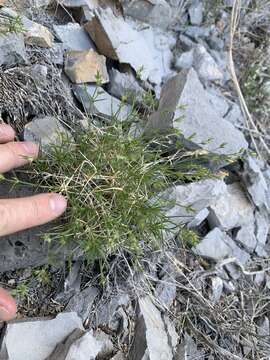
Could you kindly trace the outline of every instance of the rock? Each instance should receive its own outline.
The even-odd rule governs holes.
[[[95,85],[88,85],[84,86],[80,85],[77,85],[72,88],[76,97],[82,104],[84,108],[89,114],[96,115],[103,119],[108,120],[115,118],[120,121],[126,121],[130,115],[131,109],[130,107],[122,103],[122,102],[108,94],[107,92],[100,87],[96,87]]]
[[[230,122],[235,126],[237,127],[241,126],[241,128],[244,124],[244,118],[241,110],[238,104],[232,103],[225,117],[226,120]]]
[[[254,206],[250,202],[246,196],[240,184],[237,182],[226,186],[226,190],[221,197],[213,200],[210,206],[210,214],[208,218],[211,227],[219,227],[224,230],[228,230],[245,225],[249,225],[254,223],[254,218],[253,214],[254,210]]]
[[[0,0],[0,6],[4,6],[6,1],[7,0]]]
[[[269,222],[269,216],[262,211],[256,211],[255,214],[255,223],[256,235],[257,245],[255,251],[256,252],[258,256],[264,257],[268,257],[268,255],[265,249],[265,245],[267,241],[269,232],[270,225]]]
[[[148,80],[155,84],[160,84],[163,77],[167,75],[171,72],[170,67],[170,63],[172,59],[172,55],[170,48],[175,40],[174,35],[152,29],[143,27],[139,24],[115,15],[110,7],[105,9],[99,9],[95,10],[95,15],[92,20],[85,24],[85,28],[95,43],[100,53],[112,59],[117,60],[121,63],[130,65],[139,75],[142,80]]]
[[[53,40],[54,38],[51,32],[44,26],[30,20],[25,17],[22,17],[22,23],[25,31],[24,32],[25,43],[29,45],[32,45],[44,48],[51,48],[53,44]]]
[[[60,145],[63,139],[72,139],[71,135],[62,125],[56,118],[48,116],[41,118],[36,118],[26,125],[24,131],[24,140],[28,141],[32,141],[40,144],[43,151],[48,150],[51,145]]]
[[[122,73],[115,69],[111,69],[109,73],[110,79],[108,86],[108,90],[110,94],[120,99],[125,98],[129,104],[142,103],[146,93],[144,89],[140,87],[135,77],[130,73]]]
[[[203,2],[200,0],[193,0],[188,10],[190,21],[192,25],[201,25],[201,24],[203,20]]]
[[[105,84],[109,81],[109,77],[107,72],[106,63],[106,59],[104,56],[100,55],[91,49],[86,51],[75,51],[71,50],[66,52],[65,68],[65,72],[72,82],[78,84],[90,82],[95,83],[99,80],[101,84]]]
[[[124,354],[122,352],[118,352],[116,355],[111,358],[111,360],[125,360]]]
[[[177,60],[175,65],[177,69],[181,70],[182,69],[189,69],[193,66],[202,80],[208,81],[223,80],[223,74],[219,67],[211,55],[207,51],[203,45],[197,45],[191,50],[183,53]]]
[[[71,345],[66,356],[67,357],[55,358],[57,357],[51,358],[46,359],[49,360],[90,360],[94,360],[99,358],[103,358],[103,353],[106,355],[106,352],[104,353],[104,346],[107,347],[103,340],[97,338],[93,335],[92,330],[84,334]]]
[[[74,342],[75,342],[82,337],[85,333],[86,332],[80,329],[76,329],[70,333],[63,341],[58,344],[57,345],[53,352],[45,359],[48,360],[65,360],[70,348]]]
[[[184,339],[178,347],[177,351],[176,360],[188,360],[203,359],[204,357],[203,353],[198,350],[196,344],[192,338],[187,334],[185,334]]]
[[[187,227],[190,229],[198,227],[204,220],[206,220],[209,214],[209,210],[205,208],[196,214],[192,220],[188,223]]]
[[[264,209],[268,212],[270,212],[270,190],[268,186],[265,178],[261,169],[263,166],[260,161],[255,158],[249,156],[244,163],[244,168],[243,179],[245,182],[248,191],[255,205],[259,208]]]
[[[181,54],[179,58],[178,57],[175,63],[176,70],[189,69],[192,67],[194,60],[194,49],[190,50]]]
[[[94,332],[94,336],[97,341],[99,341],[102,345],[101,349],[98,354],[99,358],[107,358],[105,359],[111,358],[111,357],[115,350],[110,336],[101,330],[99,329],[98,329]]]
[[[66,311],[71,312],[76,312],[82,319],[84,322],[88,317],[90,312],[93,304],[96,298],[99,294],[99,292],[97,288],[91,287],[89,287],[75,294],[70,300],[66,308]]]
[[[65,51],[64,44],[60,43],[54,43],[52,47],[46,51],[46,57],[48,61],[55,65],[61,65],[61,67],[64,63],[64,53]]]
[[[123,9],[125,15],[130,16],[136,19],[147,23],[151,25],[160,27],[166,29],[172,21],[172,9],[166,0],[156,0],[152,1],[142,0],[122,0],[121,2]]]
[[[36,319],[25,321],[15,321],[8,324],[5,331],[1,348],[0,357],[2,359],[23,360],[21,359],[36,360],[46,359],[52,352],[58,343],[63,341],[68,335],[76,329],[81,329],[83,328],[81,320],[75,313],[63,313],[58,315],[53,319]]]
[[[245,264],[249,260],[250,256],[246,252],[239,248],[231,238],[219,229],[215,228],[208,233],[195,248],[193,248],[194,253],[201,256],[214,261],[219,261],[224,259],[228,257],[235,257],[237,261],[241,264]]]
[[[185,35],[197,41],[198,41],[201,39],[205,39],[209,38],[213,29],[209,26],[189,26],[185,29],[184,34]]]
[[[58,3],[67,8],[76,8],[84,6],[88,6],[91,9],[93,9],[98,6],[98,0],[56,0]]]
[[[164,315],[163,317],[166,330],[168,335],[169,343],[171,346],[174,352],[175,352],[177,345],[178,345],[180,336],[179,335],[176,331],[175,326],[168,316]]]
[[[12,66],[21,64],[23,65],[27,64],[28,61],[25,47],[23,35],[20,33],[21,34],[12,33],[8,33],[10,34],[2,35],[0,37],[0,66]]]
[[[210,299],[213,304],[214,304],[218,303],[221,297],[223,290],[223,280],[220,278],[216,276],[212,278],[211,277],[212,289],[212,293]]]
[[[75,23],[67,23],[69,24],[61,25],[54,25],[53,28],[58,39],[62,42],[65,49],[68,50],[80,51],[84,51],[92,49],[95,50],[95,47],[93,43],[86,32],[79,24]]]
[[[115,332],[119,334],[126,331],[125,326],[126,328],[126,320],[128,309],[130,305],[130,296],[126,293],[120,293],[114,296],[110,299],[100,304],[95,312],[94,317],[94,323],[96,328],[100,327],[101,328],[105,328],[109,331]]]
[[[254,220],[249,224],[246,224],[241,227],[241,228],[237,233],[236,238],[235,238],[237,242],[241,244],[248,252],[253,253],[255,249],[257,246],[257,240],[255,235],[255,231]]]
[[[214,180],[210,179],[192,183],[185,185],[179,185],[171,187],[161,194],[160,197],[169,205],[164,209],[165,215],[170,219],[170,223],[167,226],[170,233],[174,234],[175,231],[178,231],[178,225],[183,225],[191,222],[199,212],[210,206],[211,203],[221,197],[226,191],[226,184],[221,180]]]
[[[230,123],[222,118],[214,108],[210,105],[208,94],[204,89],[194,69],[184,70],[179,74],[171,79],[163,86],[158,111],[151,115],[145,129],[145,135],[150,136],[159,132],[168,130],[172,127],[180,131],[184,139],[184,144],[192,149],[197,148],[202,148],[213,153],[230,155],[237,153],[242,149],[247,149],[248,145],[243,134]]]
[[[130,360],[141,360],[145,359],[154,360],[173,360],[173,353],[168,341],[168,337],[166,331],[165,326],[160,313],[156,307],[154,306],[149,297],[139,298],[139,312],[138,317],[136,322],[134,338],[133,343],[130,350],[129,357]]]
[[[203,45],[197,45],[194,50],[194,60],[193,65],[199,76],[202,80],[210,81],[221,80],[223,79],[223,74],[222,72],[213,58],[207,51]]]

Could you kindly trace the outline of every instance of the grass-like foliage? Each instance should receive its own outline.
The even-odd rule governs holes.
[[[121,125],[114,125],[104,128],[92,127],[84,133],[78,135],[74,144],[64,140],[62,144],[51,148],[50,152],[33,163],[29,173],[31,180],[38,188],[63,194],[68,200],[68,209],[61,224],[45,237],[49,241],[55,241],[59,244],[63,245],[74,241],[90,261],[98,259],[105,259],[116,251],[121,250],[136,256],[140,255],[143,245],[148,245],[154,248],[162,245],[163,237],[163,231],[168,221],[163,210],[164,204],[157,195],[175,181],[192,181],[209,176],[209,171],[196,163],[200,156],[195,152],[186,152],[179,142],[177,151],[172,152],[170,148],[172,143],[169,136],[164,140],[157,139],[150,144],[145,142],[142,138],[133,138],[128,135]]]
[[[14,32],[15,33],[22,33],[24,30],[23,23],[22,25],[22,20],[20,16],[17,16],[13,17],[8,15],[2,14],[0,14],[0,34],[5,34]]]

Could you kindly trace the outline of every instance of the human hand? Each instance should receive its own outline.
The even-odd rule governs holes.
[[[0,236],[11,234],[23,230],[46,223],[53,220],[61,215],[65,211],[67,203],[63,196],[56,194],[41,194],[25,198],[11,199],[6,200],[0,199]],[[0,174],[21,166],[27,164],[29,158],[35,159],[38,155],[38,146],[30,142],[14,142],[15,134],[14,130],[8,125],[3,125],[0,125]],[[6,290],[0,288],[0,320],[5,321],[12,319],[16,313],[16,305],[15,301]]]

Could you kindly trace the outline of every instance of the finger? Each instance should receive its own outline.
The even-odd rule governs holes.
[[[11,199],[5,200],[0,200],[0,236],[10,234],[36,226],[46,223],[55,219],[61,215],[65,211],[67,204],[66,200],[63,196],[56,194],[42,194],[26,198]]]
[[[30,159],[35,159],[38,155],[38,145],[31,142],[12,142],[0,145],[0,173],[4,173],[14,168],[22,166],[28,163]]]
[[[5,290],[1,288],[0,289],[0,321],[6,321],[10,320],[15,317],[16,313],[16,303],[12,296]]]
[[[6,124],[1,124],[0,127],[0,143],[4,143],[9,142],[14,140],[15,136],[15,132],[11,126]]]

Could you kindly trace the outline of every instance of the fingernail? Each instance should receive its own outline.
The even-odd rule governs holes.
[[[9,311],[9,310],[2,306],[0,306],[0,320],[5,321],[9,320],[13,318],[14,314]]]
[[[53,212],[60,215],[61,214],[65,211],[67,204],[67,203],[66,199],[62,196],[57,194],[53,194],[52,196],[51,194],[50,200],[49,200],[51,208]]]
[[[24,147],[26,152],[30,155],[35,155],[38,151],[38,145],[34,143],[30,142],[23,142],[23,147]]]

